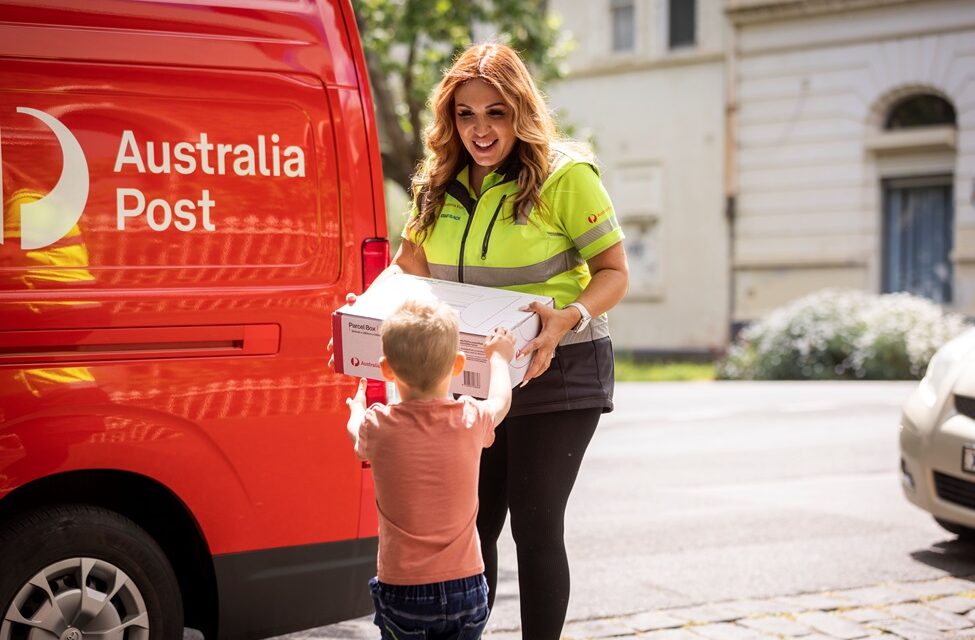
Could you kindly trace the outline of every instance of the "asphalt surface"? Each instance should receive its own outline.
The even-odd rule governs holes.
[[[899,410],[915,383],[631,383],[617,385],[617,410],[605,416],[584,462],[567,514],[567,542],[573,579],[566,637],[598,637],[639,633],[675,637],[702,636],[701,626],[719,624],[718,637],[790,637],[785,632],[768,636],[739,622],[759,612],[724,612],[725,620],[711,621],[670,615],[682,625],[640,629],[624,621],[710,605],[760,601],[790,620],[809,611],[832,615],[853,607],[880,611],[884,607],[927,603],[935,598],[970,598],[968,577],[975,574],[975,550],[959,543],[903,498],[899,482],[897,439]],[[514,544],[505,534],[500,550],[501,568],[497,602],[486,633],[499,639],[520,636]],[[294,640],[379,637],[367,618],[286,636]],[[868,594],[851,605],[802,608],[781,598],[838,593]],[[932,637],[961,637],[968,629],[954,620],[952,629],[925,627]],[[885,602],[884,589],[910,594],[912,586],[932,592],[896,602]],[[795,637],[834,637],[806,624],[806,632]],[[909,609],[900,609],[886,618],[910,622]],[[893,630],[867,626],[869,634],[897,635]],[[956,602],[954,616],[970,613]]]

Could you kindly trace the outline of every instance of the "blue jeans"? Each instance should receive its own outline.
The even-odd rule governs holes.
[[[391,585],[380,582],[374,577],[369,584],[376,612],[373,622],[380,628],[382,640],[478,640],[487,622],[489,610],[487,603],[488,587],[483,573],[470,577],[442,582],[420,585]]]

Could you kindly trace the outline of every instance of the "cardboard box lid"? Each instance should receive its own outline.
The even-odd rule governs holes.
[[[413,276],[405,274],[396,274],[374,284],[352,306],[346,305],[340,309],[339,313],[378,320],[382,320],[394,309],[407,300],[439,300],[451,306],[459,315],[460,331],[467,334],[486,335],[498,327],[513,329],[532,316],[533,312],[519,310],[535,300],[552,307],[553,298],[494,288]]]

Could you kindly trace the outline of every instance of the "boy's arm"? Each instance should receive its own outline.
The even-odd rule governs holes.
[[[357,390],[354,396],[346,399],[347,406],[349,407],[350,415],[347,425],[347,432],[358,455],[359,451],[359,444],[360,430],[364,422],[366,410],[366,390],[367,382],[365,378],[361,378]]]
[[[489,363],[490,373],[488,395],[484,402],[488,410],[492,415],[495,427],[503,420],[510,408],[512,394],[509,364],[514,357],[515,345],[514,335],[506,329],[500,328],[486,339],[484,350]]]

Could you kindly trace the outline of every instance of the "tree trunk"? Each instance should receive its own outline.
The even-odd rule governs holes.
[[[419,159],[414,155],[412,144],[401,127],[399,117],[395,110],[396,101],[389,87],[388,82],[377,61],[367,51],[366,56],[367,65],[373,92],[380,143],[384,177],[393,180],[405,190],[409,190],[412,174]]]

